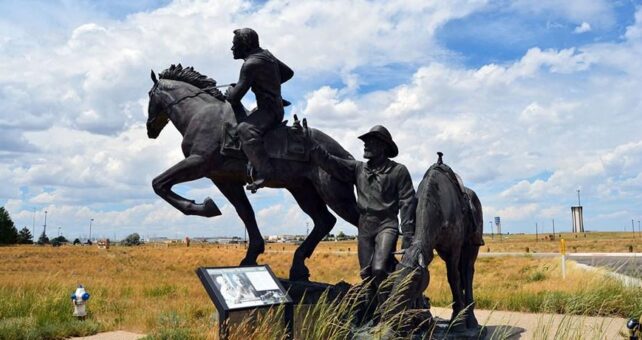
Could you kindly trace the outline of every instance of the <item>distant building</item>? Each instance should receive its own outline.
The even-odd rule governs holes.
[[[170,241],[171,240],[166,237],[148,237],[146,241],[146,243],[166,243]]]
[[[304,240],[306,236],[304,235],[269,235],[266,239],[267,242],[276,243],[295,243],[300,242]]]
[[[583,216],[583,207],[581,206],[573,206],[571,207],[572,217],[572,232],[575,233],[583,233],[584,231]]]

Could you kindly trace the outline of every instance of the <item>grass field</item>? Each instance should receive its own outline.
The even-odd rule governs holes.
[[[585,252],[629,252],[631,249],[634,252],[642,252],[642,236],[640,233],[624,232],[588,232],[579,234],[567,233],[556,233],[553,239],[552,234],[548,233],[536,235],[532,234],[526,234],[492,235],[485,235],[484,238],[486,245],[480,249],[480,252],[525,252],[527,247],[532,252],[559,252],[560,240],[562,238],[566,240],[568,253]]]
[[[0,247],[0,338],[61,338],[66,336],[91,334],[105,330],[122,329],[147,333],[158,338],[191,338],[215,333],[214,308],[194,272],[197,267],[238,265],[244,253],[243,246],[193,245],[189,248],[182,245],[149,245],[137,247],[116,247],[106,250],[94,247],[66,246],[57,248],[32,246]],[[479,258],[476,266],[475,291],[478,308],[504,310],[588,315],[637,316],[642,315],[642,295],[638,289],[624,288],[619,283],[595,274],[576,269],[569,264],[567,280],[562,280],[558,260],[524,257]],[[357,250],[354,242],[323,242],[307,262],[312,280],[332,283],[342,280],[352,283],[359,282],[357,257],[351,252]],[[434,306],[448,306],[450,298],[443,262],[437,258],[431,266],[431,283],[427,292]],[[294,245],[269,244],[259,262],[269,264],[278,276],[287,277]],[[87,307],[91,315],[83,323],[73,319],[70,296],[79,282],[92,294]],[[502,240],[487,240],[488,247],[514,251],[533,243],[516,237]],[[593,251],[608,250],[617,243],[602,235]],[[593,234],[579,240],[578,245],[591,245]],[[542,248],[535,244],[532,249],[538,251],[553,251]]]

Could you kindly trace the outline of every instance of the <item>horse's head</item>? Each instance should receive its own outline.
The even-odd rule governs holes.
[[[151,74],[151,78],[154,84],[153,85],[149,92],[148,119],[146,124],[148,137],[154,139],[158,136],[169,120],[169,114],[166,110],[167,106],[164,100],[162,93],[159,89],[160,83],[152,69]]]

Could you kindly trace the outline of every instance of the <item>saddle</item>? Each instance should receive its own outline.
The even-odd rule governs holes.
[[[270,158],[293,161],[308,162],[310,158],[308,141],[310,137],[310,133],[304,121],[304,128],[296,120],[293,126],[287,126],[287,120],[267,132],[263,137],[265,149]],[[242,150],[241,140],[238,134],[237,125],[228,122],[223,125],[222,144],[220,153],[226,156],[242,159],[248,159]]]

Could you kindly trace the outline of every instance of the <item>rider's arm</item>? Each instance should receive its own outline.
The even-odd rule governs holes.
[[[358,162],[354,160],[344,159],[335,156],[328,153],[323,147],[318,144],[314,143],[310,151],[311,159],[313,163],[321,168],[333,177],[345,182],[354,183],[356,178],[355,174],[356,168]]]
[[[403,237],[402,238],[402,249],[405,249],[411,243],[415,230],[415,212],[417,203],[414,189],[411,177],[406,167],[400,164],[399,165],[397,183],[400,213],[400,225]]]
[[[234,106],[241,104],[241,100],[248,91],[252,85],[254,72],[252,71],[256,64],[251,60],[247,60],[242,66],[240,72],[239,79],[235,86],[229,88],[226,95],[226,99]]]

